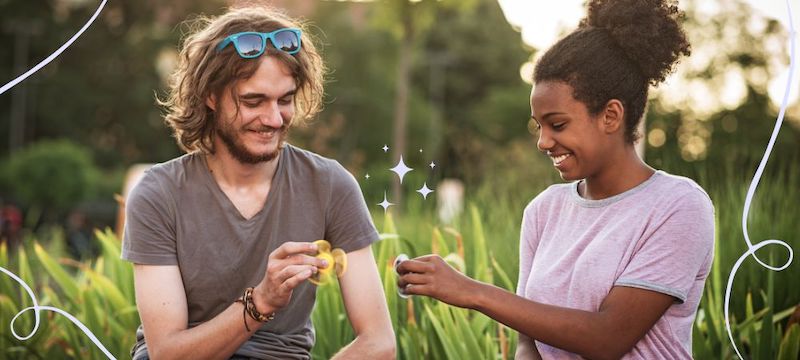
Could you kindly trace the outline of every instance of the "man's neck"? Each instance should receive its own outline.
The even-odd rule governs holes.
[[[246,164],[242,163],[236,159],[223,147],[218,147],[216,153],[206,155],[206,160],[208,167],[216,181],[220,184],[237,188],[246,187],[252,187],[266,184],[270,184],[276,172],[278,163],[280,159],[280,154],[272,160],[255,164]]]

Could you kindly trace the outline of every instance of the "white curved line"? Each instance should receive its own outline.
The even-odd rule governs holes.
[[[735,275],[744,260],[751,255],[762,266],[772,271],[781,271],[787,268],[793,261],[793,249],[785,242],[777,239],[765,240],[753,246],[748,233],[747,220],[753,196],[758,185],[769,157],[773,148],[782,124],[787,106],[793,76],[795,68],[795,32],[790,4],[787,0],[786,5],[789,18],[790,34],[790,68],[785,91],[778,117],[769,142],[761,161],[752,180],[746,196],[742,218],[742,229],[748,249],[736,262],[730,273],[726,287],[724,309],[726,331],[737,355],[741,359],[743,358],[735,342],[730,325],[729,306],[732,287]],[[759,249],[768,245],[779,245],[785,247],[789,253],[788,261],[780,267],[771,266],[759,259],[755,253]]]
[[[77,33],[54,52],[45,59],[29,70],[1,87],[0,90],[0,95],[17,85],[20,82],[39,70],[57,57],[77,39],[93,22],[98,16],[108,0],[103,0],[93,15],[88,21]]]
[[[43,310],[50,311],[63,315],[81,329],[98,348],[110,359],[116,360],[116,358],[109,352],[89,329],[85,325],[72,315],[61,309],[49,306],[39,306],[31,288],[20,278],[13,273],[0,266],[0,272],[4,273],[19,283],[25,290],[31,299],[33,306],[25,308],[16,314],[11,321],[9,326],[14,337],[22,341],[29,339],[34,335],[38,329],[40,322],[40,316],[39,312]],[[35,322],[33,328],[29,334],[25,336],[21,336],[17,334],[14,328],[14,323],[21,315],[30,310],[34,311]]]

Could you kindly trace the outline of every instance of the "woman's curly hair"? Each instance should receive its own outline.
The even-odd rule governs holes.
[[[672,72],[681,55],[689,56],[691,52],[689,43],[679,21],[683,14],[674,1],[664,0],[590,0],[588,4],[587,16],[581,20],[578,28],[551,47],[538,61],[533,76],[534,83],[549,81],[563,81],[574,89],[573,98],[584,103],[592,115],[597,115],[611,99],[619,99],[625,108],[625,140],[633,144],[640,136],[636,129],[644,114],[650,85],[657,86]]]
[[[259,66],[259,59],[244,59],[239,56],[232,45],[218,52],[216,46],[229,35],[246,31],[269,32],[282,28],[299,28],[303,31],[301,50],[293,56],[276,49],[269,42],[263,56],[272,56],[287,66],[293,75],[297,86],[295,117],[291,124],[300,125],[318,113],[322,106],[325,67],[304,25],[272,7],[250,6],[230,10],[224,14],[215,18],[203,17],[190,21],[189,25],[197,30],[185,39],[179,57],[179,64],[171,78],[169,93],[166,100],[157,99],[158,103],[166,108],[165,122],[170,126],[178,144],[184,151],[214,153],[213,139],[216,127],[214,113],[205,103],[210,96],[221,96],[225,88],[253,75]],[[231,86],[231,95],[238,105],[237,96]]]

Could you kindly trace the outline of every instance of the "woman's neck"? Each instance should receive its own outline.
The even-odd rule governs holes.
[[[637,186],[647,180],[654,174],[655,170],[645,163],[636,153],[633,146],[628,146],[625,151],[614,159],[610,159],[607,166],[598,173],[585,179],[579,185],[578,189],[579,193],[583,198],[591,200],[600,200],[620,194]]]

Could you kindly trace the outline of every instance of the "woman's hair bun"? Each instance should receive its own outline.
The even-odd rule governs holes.
[[[643,75],[651,85],[656,85],[662,81],[670,74],[681,55],[690,55],[691,50],[685,34],[679,23],[680,18],[684,15],[678,8],[676,2],[667,0],[589,0],[587,16],[581,20],[579,28],[598,28],[607,31],[631,61],[639,67]]]

